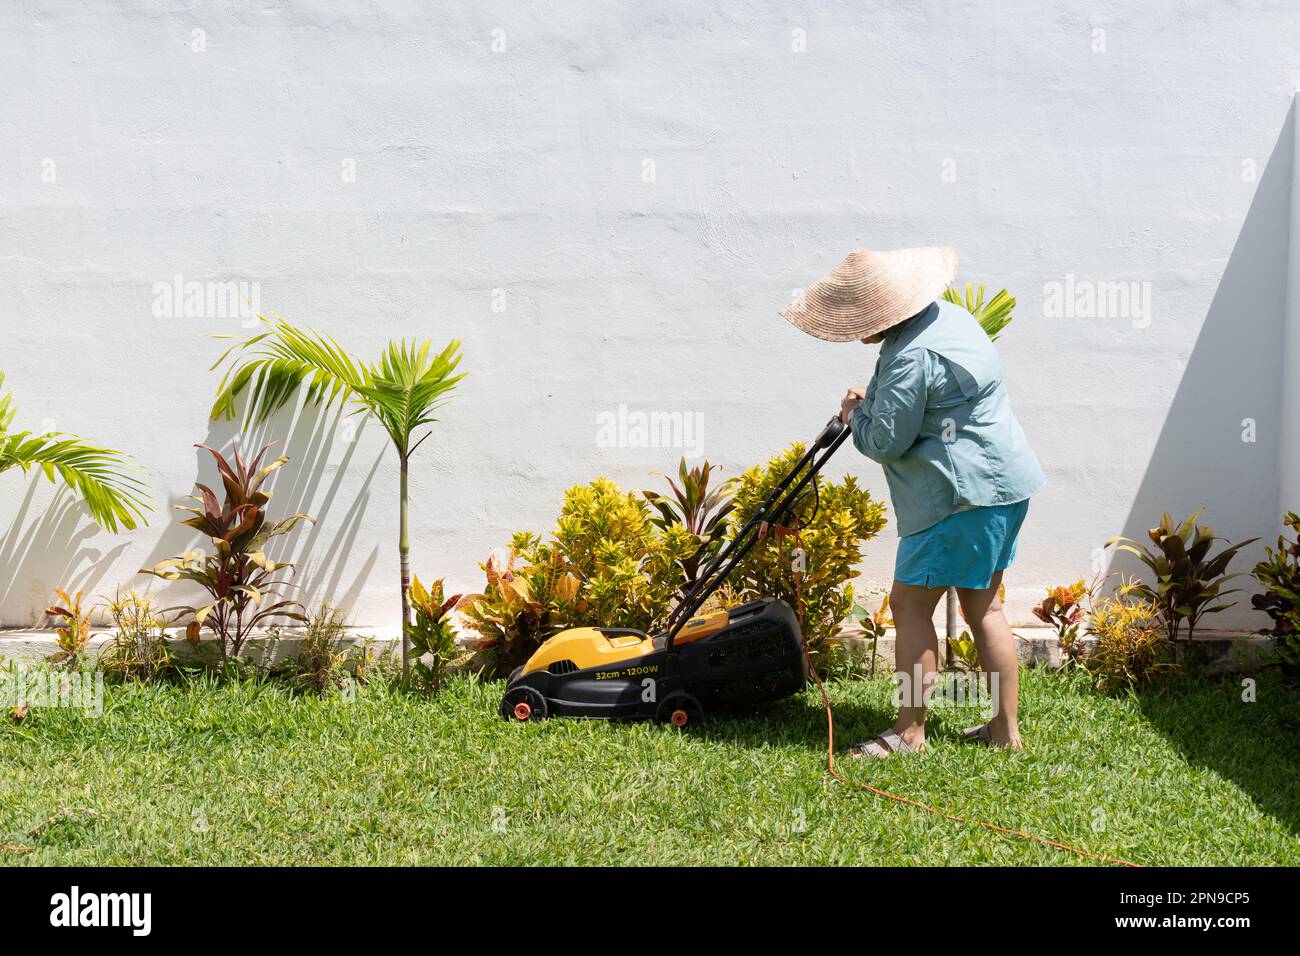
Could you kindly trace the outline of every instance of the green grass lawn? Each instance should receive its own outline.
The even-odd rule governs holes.
[[[35,707],[24,721],[0,720],[0,843],[33,849],[0,849],[0,863],[78,864],[1070,864],[1085,862],[1059,851],[955,823],[843,786],[824,773],[824,723],[816,689],[753,715],[721,719],[684,734],[656,725],[563,721],[505,724],[494,716],[502,684],[457,678],[435,699],[398,693],[384,683],[361,688],[352,700],[295,696],[275,681],[107,687],[102,717]],[[877,763],[841,762],[846,775],[938,807],[1146,864],[1300,864],[1300,744],[1294,721],[1297,700],[1271,677],[1261,678],[1257,703],[1243,704],[1239,684],[1179,681],[1158,692],[1112,698],[1093,694],[1076,676],[1028,671],[1024,680],[1026,753],[990,752],[953,739],[972,712],[936,710],[928,753]],[[890,684],[881,680],[831,684],[841,746],[876,732],[888,723]]]

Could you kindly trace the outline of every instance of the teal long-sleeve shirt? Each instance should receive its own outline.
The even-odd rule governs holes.
[[[967,507],[1010,504],[1029,498],[1046,483],[1040,466],[1012,412],[997,351],[974,317],[962,307],[941,300],[913,319],[892,330],[883,341],[873,377],[860,406],[849,419],[855,445],[860,452],[884,466],[900,536],[914,534]]]

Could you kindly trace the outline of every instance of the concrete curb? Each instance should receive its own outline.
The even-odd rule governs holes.
[[[52,629],[0,630],[0,661],[15,660],[30,663],[45,659],[57,651],[56,635]],[[253,634],[244,645],[243,655],[258,666],[271,666],[298,656],[303,640],[302,628],[283,628],[273,637],[264,632]],[[185,638],[183,628],[167,628],[166,646],[176,660],[188,664],[212,664],[219,658],[219,650],[215,641],[205,636],[196,647]],[[359,650],[368,645],[378,655],[400,651],[400,642],[396,636],[374,637],[371,629],[351,628],[342,643],[344,650]],[[93,661],[113,643],[112,631],[106,628],[94,628],[86,649],[86,656]]]
[[[1198,635],[1193,643],[1202,652],[1205,670],[1210,673],[1255,670],[1276,660],[1270,639],[1261,635],[1208,631]],[[1056,669],[1063,665],[1063,653],[1055,631],[1048,627],[1013,627],[1019,660],[1028,665]],[[870,660],[872,651],[871,640],[864,636],[860,628],[855,627],[842,632],[835,638],[861,660]],[[894,631],[890,629],[878,639],[876,649],[877,669],[893,670],[895,647]],[[946,638],[939,636],[940,664],[946,659]],[[1079,639],[1086,650],[1096,644],[1094,639],[1084,636]]]
[[[1207,671],[1216,672],[1257,669],[1273,660],[1271,641],[1264,636],[1234,632],[1206,631],[1193,642],[1207,653]],[[29,663],[45,659],[58,650],[53,629],[0,629],[0,661],[13,660]],[[1055,632],[1049,627],[1022,626],[1014,628],[1019,658],[1028,665],[1058,668],[1063,660]],[[263,633],[250,637],[243,650],[246,657],[258,666],[269,666],[297,656],[303,640],[302,628],[282,628],[273,640]],[[401,653],[397,634],[387,629],[349,628],[344,647],[359,650],[366,646],[378,656]],[[183,628],[168,629],[168,648],[176,659],[186,664],[214,663],[219,655],[214,641],[205,637],[196,648],[185,639]],[[835,639],[860,660],[869,661],[872,653],[871,642],[856,625],[844,629]],[[886,672],[893,671],[895,640],[892,629],[879,639],[876,646],[877,669]],[[88,645],[88,657],[95,658],[112,643],[111,631],[105,628],[95,629]],[[941,663],[945,652],[945,638],[939,637]]]

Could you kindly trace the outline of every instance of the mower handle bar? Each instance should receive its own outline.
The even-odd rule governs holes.
[[[796,465],[787,473],[727,546],[708,566],[670,615],[667,623],[665,649],[668,654],[672,653],[675,636],[715,592],[760,539],[764,527],[778,524],[790,511],[807,486],[849,435],[850,428],[836,416],[829,421]]]

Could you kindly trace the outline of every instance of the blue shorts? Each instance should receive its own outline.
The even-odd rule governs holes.
[[[984,589],[991,586],[993,575],[1009,566],[1015,558],[1018,535],[1030,503],[1026,499],[1015,504],[973,508],[953,513],[933,526],[899,540],[894,577],[901,583],[931,588],[952,587],[967,589]]]

